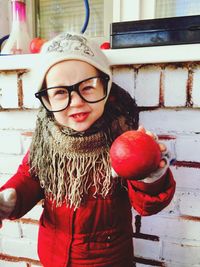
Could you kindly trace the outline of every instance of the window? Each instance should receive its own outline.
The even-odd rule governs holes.
[[[90,8],[90,18],[86,33],[92,37],[102,42],[109,39],[110,33],[110,23],[122,21],[130,21],[147,19],[193,15],[200,15],[200,0],[89,0]],[[65,30],[80,32],[82,28],[85,18],[85,11],[84,0],[26,0],[28,11],[27,11],[30,27],[31,36],[40,36],[49,40],[54,35]]]
[[[140,14],[139,19],[146,19],[161,18],[170,17],[185,16],[196,15],[200,15],[200,1],[198,0],[138,0],[142,2],[140,2]]]
[[[156,1],[155,10],[155,16],[156,18],[171,17],[183,16],[196,15],[200,15],[200,1],[198,0],[158,0]]]
[[[83,0],[60,0],[56,1],[52,0],[35,0],[34,10],[35,18],[35,35],[40,36],[46,39],[50,39],[54,36],[63,31],[81,32],[86,18],[86,11],[85,4]],[[112,0],[89,0],[90,14],[88,26],[85,32],[90,36],[95,38],[106,39],[109,35],[109,25],[112,20]]]

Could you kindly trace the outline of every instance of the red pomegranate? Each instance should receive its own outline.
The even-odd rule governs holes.
[[[150,173],[158,168],[161,158],[161,152],[158,143],[150,136],[143,132],[131,130],[124,133],[115,139],[111,147],[110,152],[111,164],[116,173],[123,178],[127,178],[135,180],[141,179],[147,177]]]

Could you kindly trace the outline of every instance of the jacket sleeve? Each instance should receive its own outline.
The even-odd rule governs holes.
[[[28,151],[27,153],[23,159],[15,175],[12,176],[0,189],[0,191],[3,191],[4,189],[13,188],[16,190],[17,196],[17,200],[14,211],[12,213],[9,217],[11,219],[16,219],[21,217],[34,207],[40,200],[44,197],[42,188],[40,186],[39,180],[36,178],[31,176],[29,170],[29,165],[28,161],[29,153]]]
[[[140,215],[145,216],[156,214],[166,207],[171,201],[174,195],[175,191],[176,184],[172,174],[171,170],[168,168],[165,174],[159,179],[151,183],[146,183],[143,181],[127,180],[128,191],[129,197],[131,204],[133,207]]]

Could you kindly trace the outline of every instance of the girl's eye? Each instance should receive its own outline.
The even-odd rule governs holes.
[[[57,90],[55,91],[55,95],[60,95],[58,94],[62,95],[67,93],[67,91],[62,89]]]
[[[80,90],[83,91],[89,91],[95,88],[89,85],[84,87]]]
[[[49,97],[52,98],[65,98],[69,95],[68,94],[67,90],[66,90],[62,88],[55,88],[49,91]]]

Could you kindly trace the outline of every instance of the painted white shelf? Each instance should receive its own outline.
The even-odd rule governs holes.
[[[200,61],[200,44],[187,44],[185,45],[179,45],[147,47],[134,48],[122,49],[115,49],[103,50],[112,65],[118,65],[141,64],[159,63],[176,62],[181,62]],[[42,62],[42,57],[38,54],[28,54],[24,55],[16,55],[0,56],[0,70],[21,69],[27,68],[31,68]]]
[[[200,44],[186,44],[184,45],[176,45],[162,46],[146,47],[132,48],[126,49],[128,48],[119,49],[105,50],[105,53],[109,59],[112,65],[140,64],[157,63],[177,62],[200,61]]]

